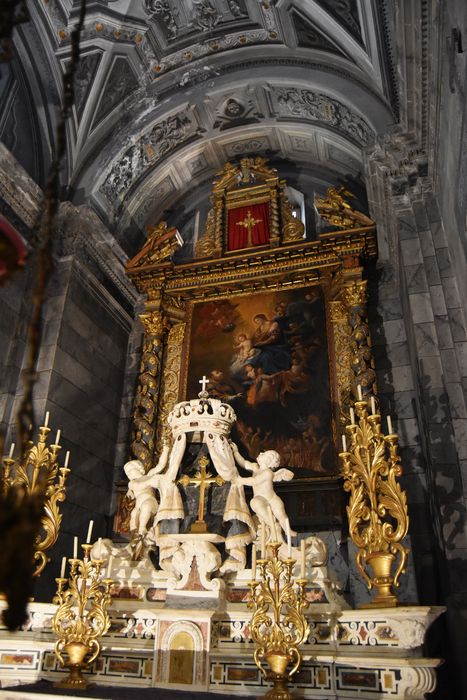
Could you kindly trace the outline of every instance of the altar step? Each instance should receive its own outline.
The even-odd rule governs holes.
[[[207,697],[211,700],[227,700],[231,698],[237,700],[251,700],[251,696],[247,698],[236,693],[232,694],[219,693],[186,691],[156,688],[105,686],[95,685],[81,691],[55,688],[51,681],[41,680],[36,683],[12,686],[0,689],[0,700],[56,700],[73,697],[89,700],[154,700],[157,696],[157,700],[202,700]]]
[[[231,698],[237,700],[251,700],[251,696],[248,697],[236,694],[186,691],[156,688],[104,686],[95,685],[86,690],[80,691],[54,688],[53,682],[42,680],[36,683],[0,688],[0,700],[60,700],[60,698],[86,698],[86,700],[154,700],[155,696],[159,700],[205,700],[227,700]],[[348,700],[348,697],[339,697],[333,694],[327,697],[322,696],[321,700]]]

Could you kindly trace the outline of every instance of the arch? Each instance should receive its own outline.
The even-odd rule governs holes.
[[[160,681],[168,683],[177,684],[195,684],[204,666],[204,659],[205,645],[203,635],[199,627],[191,621],[179,620],[168,627],[162,638],[160,648],[161,654]],[[190,681],[177,679],[179,675],[189,674],[189,668],[192,669]],[[179,644],[188,647],[184,649],[176,649]],[[177,651],[181,652],[185,651],[188,653],[176,655]],[[173,675],[178,676],[172,681]]]

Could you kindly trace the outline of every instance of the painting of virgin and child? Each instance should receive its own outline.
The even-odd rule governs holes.
[[[246,457],[254,458],[261,450],[272,449],[279,451],[282,465],[313,474],[331,473],[333,469],[331,442],[331,416],[327,341],[324,303],[319,286],[304,289],[270,292],[236,298],[195,303],[192,310],[187,375],[187,399],[198,395],[200,377],[206,375],[209,380],[207,389],[211,397],[221,399],[231,404],[238,418],[233,438],[241,446]]]

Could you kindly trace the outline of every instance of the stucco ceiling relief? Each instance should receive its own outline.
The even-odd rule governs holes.
[[[196,137],[200,134],[200,124],[194,110],[190,106],[160,121],[147,133],[143,135],[114,162],[101,187],[109,202],[114,203],[123,198],[126,193],[145,170],[152,167],[164,157],[168,155],[181,145]]]
[[[357,143],[362,146],[368,143],[373,132],[367,122],[360,116],[338,101],[328,96],[310,90],[295,88],[289,88],[270,86],[269,91],[272,106],[277,117],[295,118],[324,124],[340,131]]]

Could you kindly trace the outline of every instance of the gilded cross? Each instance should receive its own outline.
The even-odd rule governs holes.
[[[247,230],[247,247],[250,247],[252,245],[251,234],[253,229],[255,225],[262,222],[262,219],[255,219],[252,215],[250,210],[248,210],[247,215],[244,220],[236,223],[236,225],[239,225],[243,227]]]
[[[224,479],[218,475],[215,477],[211,474],[206,472],[206,467],[209,463],[209,459],[204,455],[199,458],[198,463],[200,470],[191,478],[185,474],[179,479],[179,483],[185,486],[191,484],[200,489],[199,496],[198,515],[197,520],[191,525],[191,532],[196,533],[203,533],[207,532],[207,526],[204,517],[204,501],[206,489],[212,484],[220,486],[225,483]]]

